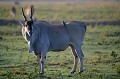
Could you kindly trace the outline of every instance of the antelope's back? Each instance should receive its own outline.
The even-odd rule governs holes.
[[[65,50],[67,48],[70,43],[69,37],[67,33],[64,25],[62,24],[58,24],[56,25],[50,24],[47,31],[49,39],[50,45],[49,51],[50,50],[54,51],[58,51]]]
[[[86,26],[83,22],[77,21],[73,21],[66,23],[66,30],[72,43],[78,43],[78,42],[82,43],[83,42],[86,30]]]

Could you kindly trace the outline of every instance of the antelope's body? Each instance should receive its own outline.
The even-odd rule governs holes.
[[[71,73],[74,73],[76,70],[77,65],[78,61],[78,57],[80,60],[80,73],[83,72],[83,62],[84,56],[82,50],[82,46],[86,30],[86,25],[84,23],[77,21],[72,21],[67,23],[63,22],[63,24],[56,24],[58,25],[49,24],[49,23],[44,21],[32,22],[27,21],[26,25],[24,25],[28,27],[22,27],[22,32],[23,36],[28,43],[29,45],[29,50],[30,52],[34,52],[38,59],[38,60],[40,67],[40,73],[43,74],[44,72],[44,63],[47,53],[47,52],[52,51],[61,51],[65,50],[69,45],[71,47],[74,57],[74,65],[72,70]],[[24,17],[24,14],[23,15]],[[26,17],[25,18],[26,20]]]

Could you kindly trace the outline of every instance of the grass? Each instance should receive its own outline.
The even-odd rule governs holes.
[[[22,14],[20,8],[21,10],[21,5],[24,7],[25,8],[29,6],[31,4],[34,4],[35,6],[35,15],[34,17],[38,19],[46,20],[51,21],[57,21],[55,20],[60,21],[65,20],[69,21],[70,20],[74,20],[91,21],[109,21],[120,20],[120,14],[119,16],[120,11],[119,7],[120,8],[119,4],[120,2],[115,2],[115,1],[113,2],[97,2],[93,3],[95,2],[85,3],[66,3],[62,2],[56,3],[58,2],[54,3],[43,3],[45,2],[37,3],[21,3],[20,7],[19,5],[15,6],[17,10],[16,16],[15,19],[20,20],[18,19],[23,20],[23,17],[20,15]],[[9,12],[10,8],[15,4],[1,4],[0,7],[0,13],[1,19],[11,19],[11,17],[9,13],[11,12]]]
[[[74,74],[70,74],[71,69],[73,65],[73,56],[71,51],[70,48],[69,48],[63,52],[49,52],[45,63],[45,74],[41,76],[40,77],[44,79],[76,79],[80,78],[85,79],[87,78],[92,79],[102,79],[100,78],[107,79],[118,79],[120,78],[119,74],[120,56],[120,51],[119,47],[120,41],[119,35],[120,29],[119,31],[119,26],[110,26],[102,27],[98,26],[94,27],[89,26],[88,28],[87,26],[87,32],[86,34],[84,43],[83,48],[84,56],[85,54],[84,67],[85,71],[80,75],[81,74],[76,73]],[[19,35],[21,27],[17,27],[13,26],[12,27],[8,26],[3,26],[5,27],[0,27],[0,32],[3,30],[6,30],[6,28],[10,28],[2,34],[0,33],[0,36],[2,38],[0,42],[0,79],[6,78],[17,79],[24,79],[28,78],[37,79],[39,78],[39,74],[38,73],[39,69],[36,57],[33,53],[28,53],[28,49],[27,44],[22,37],[20,33]],[[114,51],[117,56],[115,59],[112,55],[111,57],[112,51]],[[6,34],[6,32],[11,32],[12,30],[12,33],[10,34]],[[79,71],[79,66],[77,69],[77,72]],[[18,33],[15,32],[17,31]]]
[[[70,48],[69,48],[63,52],[48,52],[47,57],[45,64],[45,74],[43,75],[39,75],[39,69],[36,56],[32,53],[28,53],[28,46],[21,34],[21,28],[22,27],[13,25],[14,26],[5,25],[7,26],[0,26],[0,79],[40,79],[38,78],[45,79],[119,79],[120,77],[120,30],[120,26],[97,26],[93,27],[91,26],[87,26],[87,31],[85,37],[84,43],[82,48],[85,56],[84,63],[84,70],[85,70],[82,74],[78,74],[79,68],[79,63],[77,68],[77,72],[73,74],[70,74],[74,61],[72,53]],[[100,21],[109,21],[120,20],[119,9],[120,7],[118,6],[119,2],[118,3],[114,2],[113,3],[109,2],[111,3],[98,3],[94,6],[91,2],[88,6],[88,4],[80,4],[82,5],[75,4],[69,3],[71,4],[65,3],[57,3],[53,5],[53,3],[47,4],[49,3],[41,3],[41,5],[36,5],[35,8],[36,12],[35,13],[35,17],[45,20],[52,21],[73,20]],[[11,6],[11,4],[7,5],[0,5],[0,19],[7,19],[7,20],[11,19],[8,12]],[[22,20],[21,11],[16,10],[18,11],[15,19],[19,20],[18,19]],[[16,6],[18,10],[21,7],[17,6]],[[27,3],[22,4],[23,5]]]

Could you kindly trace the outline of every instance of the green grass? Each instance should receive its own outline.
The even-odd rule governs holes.
[[[29,6],[30,4],[34,4],[35,6],[35,10],[34,17],[38,19],[46,20],[51,21],[57,21],[55,20],[59,21],[66,20],[68,21],[70,20],[74,20],[91,21],[109,21],[120,20],[120,14],[119,16],[120,10],[120,5],[119,7],[120,2],[106,2],[108,3],[104,2],[100,3],[101,2],[93,3],[95,2],[91,3],[93,2],[87,3],[66,3],[62,2],[56,3],[48,3],[40,2],[42,3],[37,3],[33,2],[35,3],[22,3],[21,5],[25,8]],[[14,4],[1,4],[0,7],[0,13],[1,19],[11,19],[11,17],[9,13],[10,9]],[[23,20],[22,14],[21,11],[21,6],[15,6],[17,10],[16,16],[15,19],[20,20],[18,19]]]
[[[70,48],[69,48],[63,52],[50,52],[47,54],[47,58],[45,64],[45,74],[41,76],[40,77],[44,79],[80,79],[78,78],[87,79],[102,79],[100,78],[107,79],[118,79],[120,78],[119,74],[120,70],[120,48],[120,40],[119,33],[120,31],[119,26],[109,26],[103,27],[99,26],[94,27],[88,26],[87,28],[87,32],[85,38],[83,48],[84,56],[85,54],[84,67],[85,71],[80,75],[79,73],[78,75],[79,67],[77,68],[77,72],[74,74],[70,74],[73,64],[73,56],[71,51]],[[28,78],[37,79],[39,78],[39,72],[38,74],[39,69],[36,57],[33,53],[28,53],[28,49],[27,44],[22,37],[21,32],[20,34],[21,27],[17,27],[13,26],[12,27],[8,26],[3,26],[5,27],[0,27],[0,32],[2,32],[3,30],[7,30],[2,33],[3,34],[0,33],[0,39],[1,37],[0,44],[0,79],[6,78],[19,79],[24,79]],[[115,59],[111,54],[113,50],[117,56]],[[6,34],[6,33],[10,33],[11,34]],[[9,29],[9,30],[6,29],[10,28]]]
[[[85,56],[84,63],[84,70],[85,70],[82,74],[78,74],[80,64],[78,64],[77,71],[77,72],[73,74],[69,74],[73,66],[74,60],[72,53],[70,48],[69,48],[63,52],[48,52],[46,61],[45,62],[45,74],[43,75],[39,75],[39,69],[36,56],[32,53],[28,53],[28,46],[21,34],[21,27],[19,26],[14,26],[16,25],[11,26],[7,25],[8,26],[0,26],[0,79],[52,79],[119,79],[120,77],[120,30],[120,26],[97,26],[93,27],[91,26],[87,26],[87,31],[85,36],[84,43],[82,48]],[[43,20],[52,21],[72,20],[93,21],[109,21],[120,20],[120,16],[119,13],[120,11],[119,2],[112,2],[108,3],[96,3],[96,5],[91,4],[93,3],[87,4],[83,4],[61,3],[55,3],[57,4],[51,3],[41,3],[36,5],[35,8],[35,17],[36,17]],[[0,19],[5,19],[10,20],[11,18],[9,14],[9,10],[11,6],[11,4],[5,5],[7,4],[3,5],[0,5]],[[20,6],[16,6],[17,8],[17,14],[15,19],[19,20],[23,19],[21,15]],[[26,4],[27,3],[23,3],[24,7],[28,6],[24,4]]]

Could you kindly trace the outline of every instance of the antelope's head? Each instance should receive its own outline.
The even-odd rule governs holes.
[[[23,23],[19,21],[21,25],[22,25],[25,32],[30,36],[31,36],[32,32],[33,18],[32,20],[33,13],[32,6],[31,9],[30,20],[27,20],[27,17],[25,16],[23,8],[22,9],[22,14],[24,18],[24,23]]]

